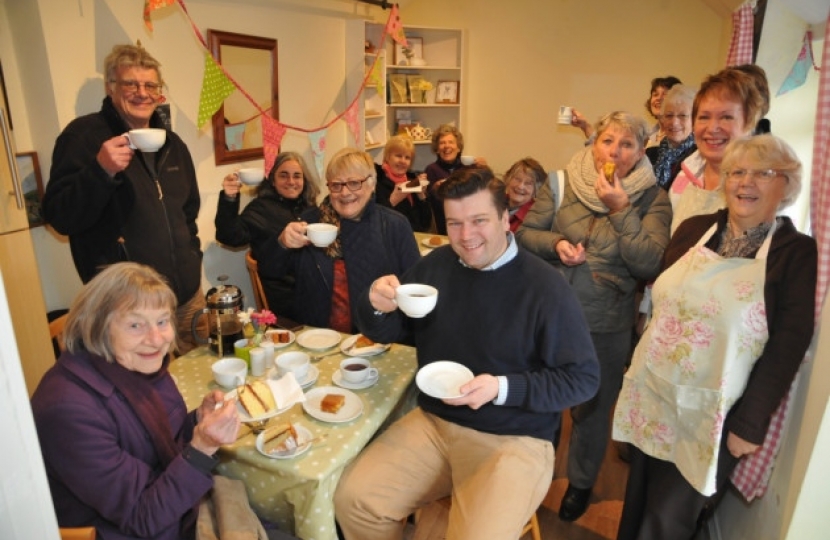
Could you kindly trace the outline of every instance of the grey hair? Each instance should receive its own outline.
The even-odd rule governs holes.
[[[678,84],[667,91],[661,105],[661,114],[664,112],[667,105],[688,105],[691,110],[697,90],[693,87],[688,85]]]
[[[352,173],[362,178],[369,177],[369,185],[370,189],[374,189],[376,182],[376,176],[374,162],[371,156],[367,153],[359,149],[346,147],[342,149],[335,154],[328,164],[325,175],[328,182],[342,175]]]
[[[644,148],[649,136],[649,128],[645,120],[638,116],[624,111],[615,111],[605,115],[596,123],[595,128],[596,136],[594,144],[596,145],[603,133],[613,125],[628,131],[635,137],[640,149]]]
[[[777,209],[782,210],[794,203],[801,191],[802,169],[802,164],[792,147],[782,139],[772,134],[764,134],[750,137],[736,139],[730,142],[725,151],[721,166],[721,188],[723,188],[729,171],[740,161],[745,159],[750,161],[755,169],[774,169],[781,172],[788,180],[782,199]]]

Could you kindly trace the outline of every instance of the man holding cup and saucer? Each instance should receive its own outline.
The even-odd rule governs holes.
[[[359,330],[375,342],[398,342],[412,338],[418,350],[418,407],[379,436],[344,473],[335,495],[336,516],[347,539],[367,540],[401,538],[400,521],[421,507],[452,494],[454,502],[449,515],[448,538],[516,538],[547,493],[553,474],[555,436],[562,410],[592,398],[599,384],[599,370],[590,334],[577,299],[560,274],[541,259],[518,247],[511,233],[503,183],[486,166],[457,170],[440,188],[450,245],[437,248],[401,276],[380,276],[355,302]],[[444,370],[438,381],[423,376],[438,365]],[[424,285],[412,288],[405,297],[400,283]],[[456,385],[434,384],[456,377]]]

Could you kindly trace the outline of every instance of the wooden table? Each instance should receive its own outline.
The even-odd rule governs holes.
[[[282,530],[293,531],[296,536],[306,540],[337,540],[333,499],[336,486],[344,467],[353,460],[381,427],[396,419],[413,406],[414,396],[412,381],[417,368],[416,351],[411,347],[395,344],[382,355],[367,357],[380,372],[378,383],[368,389],[352,391],[363,400],[364,409],[362,415],[347,423],[328,423],[317,420],[306,414],[300,404],[277,416],[277,420],[286,420],[306,427],[314,436],[327,435],[324,441],[314,444],[307,453],[289,460],[271,459],[260,454],[255,447],[255,434],[246,434],[235,443],[220,449],[219,474],[244,481],[253,510],[262,518],[277,523]],[[218,387],[212,377],[211,364],[218,359],[206,348],[199,348],[173,361],[169,367],[189,409],[197,408],[206,392]],[[306,390],[332,384],[332,377],[345,355],[338,354],[324,358],[315,365],[319,371],[318,381]],[[277,353],[303,349],[295,343],[282,349],[278,349]],[[318,351],[306,351],[313,355]]]

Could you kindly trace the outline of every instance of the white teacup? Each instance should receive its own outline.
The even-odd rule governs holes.
[[[250,186],[255,186],[260,184],[264,179],[263,169],[259,168],[242,168],[237,171],[238,177],[243,184]]]
[[[558,123],[564,125],[571,125],[573,117],[573,108],[568,106],[560,106],[559,110]]]
[[[466,166],[474,165],[475,161],[475,156],[469,155],[462,155],[460,159],[462,164]]]
[[[340,372],[344,381],[351,383],[358,384],[378,376],[378,370],[370,365],[372,364],[369,361],[358,357],[352,357],[343,360],[340,364]]]
[[[438,293],[437,289],[428,285],[411,283],[397,286],[395,299],[399,308],[408,316],[412,318],[422,318],[432,311],[437,303]]]
[[[134,129],[123,135],[128,138],[130,147],[145,152],[156,152],[163,146],[166,140],[166,130],[157,128],[148,128],[144,129]]]
[[[295,351],[279,354],[274,360],[279,375],[282,376],[290,372],[294,373],[295,379],[300,382],[305,379],[308,373],[310,366],[310,359],[309,355],[303,352]]]
[[[247,364],[244,360],[233,357],[227,357],[212,363],[212,371],[217,384],[225,388],[235,388],[245,383],[248,368]]]
[[[307,225],[306,230],[306,234],[312,244],[318,247],[326,247],[336,240],[338,229],[335,225],[323,223],[315,223]]]

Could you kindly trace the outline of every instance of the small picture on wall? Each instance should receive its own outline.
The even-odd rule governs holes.
[[[459,102],[460,81],[438,81],[436,92],[436,103],[453,104],[458,104]]]
[[[43,181],[36,152],[16,153],[16,161],[24,196],[30,228],[40,226],[45,224],[42,211],[42,200],[44,193]]]

